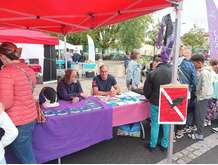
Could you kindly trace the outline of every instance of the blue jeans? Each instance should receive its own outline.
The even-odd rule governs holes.
[[[159,129],[160,125],[158,123],[158,115],[159,107],[155,105],[151,104],[151,133],[150,143],[150,147],[155,148],[157,144],[159,132]],[[169,147],[168,146],[169,138],[169,126],[170,125],[166,124],[161,125],[163,126],[163,136],[161,140],[161,146],[165,148]]]
[[[1,161],[0,159],[0,164],[6,164],[6,161],[4,157]]]
[[[33,152],[32,145],[32,132],[34,128],[35,122],[31,122],[29,123],[24,125],[18,126],[17,127],[19,133],[17,138],[15,140],[10,146],[10,147],[13,151],[19,161],[24,164],[35,164],[37,163]]]

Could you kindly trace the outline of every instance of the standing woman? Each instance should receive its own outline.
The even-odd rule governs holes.
[[[133,90],[139,88],[139,86],[141,82],[141,69],[140,64],[137,63],[137,61],[140,56],[140,52],[138,50],[134,49],[131,53],[130,57],[130,61],[127,68],[127,74],[126,81],[127,87],[129,90]]]
[[[7,113],[13,122],[16,126],[18,130],[18,136],[15,140],[10,146],[18,159],[23,163],[28,164],[32,163],[36,164],[36,162],[32,147],[32,133],[35,123],[35,119],[37,118],[37,114],[36,105],[33,97],[32,90],[33,92],[33,87],[36,83],[35,72],[25,64],[19,62],[19,58],[21,54],[21,49],[14,44],[9,42],[3,42],[0,46],[0,59],[4,65],[0,72],[0,101],[4,105],[6,113]]]
[[[131,53],[130,57],[130,61],[127,68],[127,74],[126,81],[127,87],[128,89],[133,91],[136,89],[138,89],[141,81],[141,68],[139,64],[137,63],[137,59],[138,59],[140,54],[138,50],[134,49]],[[140,137],[140,123],[138,122],[134,123],[133,123],[120,126],[119,127],[117,130],[117,135],[132,136],[136,137]]]

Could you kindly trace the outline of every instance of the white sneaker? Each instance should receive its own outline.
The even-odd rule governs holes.
[[[207,124],[209,126],[211,126],[211,120],[209,120]]]
[[[215,132],[218,132],[218,127],[214,128],[211,129]]]
[[[197,131],[197,129],[196,125],[192,126],[191,126],[188,128],[192,131]]]
[[[205,119],[204,123],[204,127],[208,126],[208,123]]]

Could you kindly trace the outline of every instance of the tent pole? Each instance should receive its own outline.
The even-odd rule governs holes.
[[[182,6],[182,2],[178,3],[180,4],[172,4],[175,6],[176,14],[176,23],[175,28],[176,32],[175,41],[175,52],[173,60],[173,67],[172,80],[172,84],[176,84],[177,82],[177,71],[178,65],[177,63],[179,55],[180,43],[181,24],[181,16]],[[174,129],[174,124],[170,125],[169,142],[168,153],[167,160],[168,162],[166,163],[172,164],[173,147]]]
[[[61,57],[60,44],[59,42],[58,49],[58,60],[62,59],[61,58]],[[58,33],[58,38],[60,41],[59,37],[60,39],[60,35]]]
[[[66,48],[66,39],[67,35],[65,33],[64,38],[64,50],[65,64],[65,70],[69,69],[67,67],[67,61]]]

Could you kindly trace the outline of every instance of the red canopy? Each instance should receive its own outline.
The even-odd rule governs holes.
[[[37,31],[28,30],[20,29],[11,28],[7,29],[4,28],[0,29],[0,42],[6,42],[23,43],[41,44],[53,45],[57,45],[59,44],[59,40],[57,37],[53,37],[41,32]]]
[[[64,34],[68,32],[76,32],[94,28],[104,25],[117,23],[118,22],[135,17],[143,15],[171,6],[170,1],[181,1],[179,0],[33,0],[6,0],[0,2],[0,26],[10,26],[22,28],[42,30],[56,32]]]

